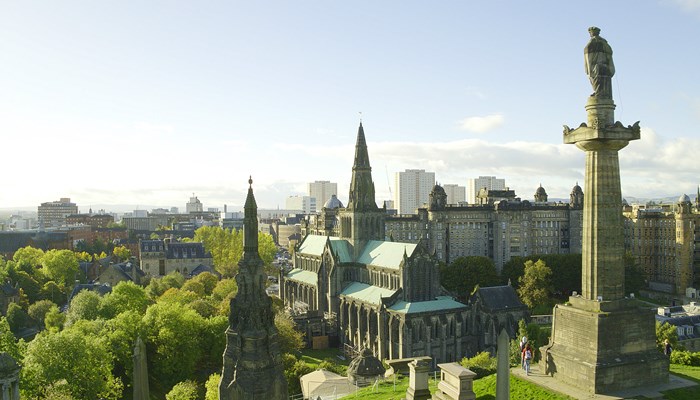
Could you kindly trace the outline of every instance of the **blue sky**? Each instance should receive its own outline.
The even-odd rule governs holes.
[[[480,174],[501,176],[523,198],[531,198],[540,182],[552,197],[567,197],[575,182],[583,183],[584,152],[562,142],[562,125],[576,126],[587,118],[583,107],[591,89],[583,69],[583,50],[591,24],[599,27],[613,48],[617,75],[612,79],[617,119],[627,125],[641,120],[642,138],[621,151],[623,196],[654,197],[694,194],[697,187],[700,114],[700,51],[700,0],[587,2],[457,1],[202,1],[0,1],[0,137],[2,142],[0,208],[31,206],[69,196],[85,211],[92,204],[136,204],[181,207],[194,191],[206,207],[241,206],[251,174],[260,207],[283,207],[286,196],[304,193],[307,181],[330,180],[339,183],[339,198],[346,201],[359,116],[361,111],[379,200],[388,199],[395,172],[416,167],[435,172],[438,182],[463,184]]]

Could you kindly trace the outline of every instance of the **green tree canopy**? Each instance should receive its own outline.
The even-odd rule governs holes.
[[[147,307],[151,302],[146,293],[144,288],[130,281],[121,281],[112,290],[112,292],[105,295],[102,301],[103,315],[109,319],[125,311],[134,311],[141,315],[145,313]]]
[[[242,231],[224,229],[220,227],[214,227],[204,226],[195,231],[194,241],[202,242],[206,250],[212,254],[214,266],[218,272],[227,277],[233,277],[237,271],[237,265],[243,253],[243,235]],[[274,241],[271,235],[260,232],[258,232],[259,255],[267,266],[271,263],[277,251]]]
[[[552,289],[551,279],[552,273],[551,269],[541,259],[536,262],[527,260],[524,267],[525,273],[519,280],[519,284],[518,293],[522,301],[532,309],[538,305],[546,305],[550,300]]]
[[[94,320],[101,316],[102,298],[97,292],[87,290],[83,290],[73,297],[69,306],[66,316],[66,324],[70,326],[79,320]]]
[[[201,342],[201,330],[205,323],[203,318],[193,310],[176,303],[164,302],[160,301],[153,305],[149,306],[143,319],[144,324],[147,328],[147,344],[149,364],[153,367],[148,373],[167,387],[192,376],[196,366],[201,357],[202,349]]]
[[[29,306],[28,312],[30,319],[31,317],[35,326],[43,327],[45,326],[44,322],[46,314],[53,308],[58,309],[58,306],[53,302],[49,300],[41,300]]]
[[[71,394],[78,399],[120,399],[122,391],[122,383],[112,375],[112,359],[104,339],[72,330],[67,330],[57,333],[41,332],[33,341],[29,343],[22,371],[22,388],[23,398],[40,398],[44,388],[64,379]]]
[[[187,381],[180,382],[173,386],[170,392],[166,394],[166,400],[198,400],[198,388],[197,383],[191,380],[185,380]]]
[[[497,285],[500,280],[494,264],[492,260],[486,257],[476,256],[469,256],[458,258],[448,265],[441,265],[440,281],[444,288],[454,293],[462,299],[467,299],[474,289],[476,285],[483,286],[490,286]]]
[[[72,284],[78,276],[79,266],[78,260],[74,252],[69,250],[57,250],[53,249],[45,253],[41,260],[44,275],[51,280],[64,285]]]
[[[117,257],[121,260],[124,261],[128,260],[131,256],[131,251],[127,248],[125,246],[121,245],[122,246],[118,246],[114,247],[113,251],[113,255]]]

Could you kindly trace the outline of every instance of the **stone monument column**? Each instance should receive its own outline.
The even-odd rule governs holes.
[[[553,313],[552,336],[549,344],[541,348],[543,370],[560,380],[593,393],[603,393],[668,381],[668,361],[656,348],[654,311],[639,306],[631,299],[625,297],[624,283],[622,202],[618,153],[631,141],[640,139],[639,121],[630,127],[615,121],[611,79],[615,71],[612,59],[612,50],[605,39],[599,37],[600,29],[593,27],[588,30],[591,38],[584,51],[586,70],[594,90],[586,104],[587,122],[574,129],[564,126],[563,142],[567,144],[574,144],[586,153],[585,176],[586,195],[583,209],[582,265],[582,294],[570,296],[568,303],[556,306]]]

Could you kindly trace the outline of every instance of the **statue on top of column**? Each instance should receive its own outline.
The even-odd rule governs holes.
[[[584,50],[585,70],[591,82],[594,92],[591,96],[601,99],[612,99],[612,90],[611,79],[615,72],[615,69],[612,56],[613,52],[607,41],[603,38],[599,36],[600,29],[596,27],[590,27],[588,30],[590,34],[591,38]]]

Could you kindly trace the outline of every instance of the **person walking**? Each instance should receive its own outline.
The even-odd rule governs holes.
[[[530,366],[533,355],[532,353],[532,349],[529,343],[527,343],[523,352],[524,358],[525,367],[526,375],[529,375],[530,371]]]
[[[664,344],[664,354],[669,357],[670,357],[673,349],[668,339],[665,339]]]
[[[519,348],[521,353],[521,366],[524,371],[525,369],[525,357],[524,359],[525,351],[525,347],[527,343],[527,337],[525,336],[524,335],[521,339]]]

